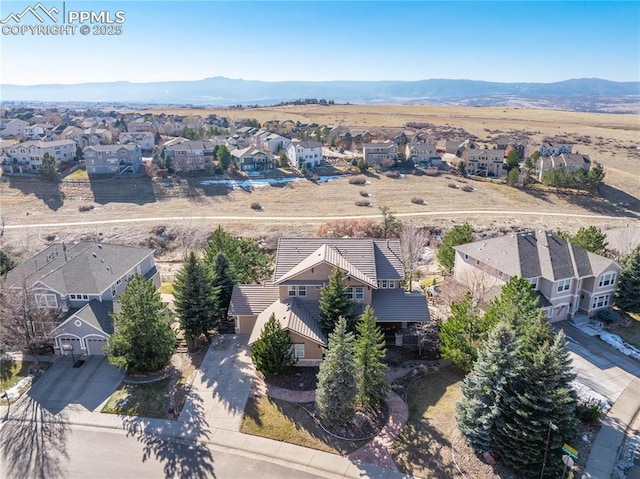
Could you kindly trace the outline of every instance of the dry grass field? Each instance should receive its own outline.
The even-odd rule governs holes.
[[[514,228],[542,228],[575,231],[581,226],[596,224],[606,229],[638,222],[640,210],[640,155],[639,144],[640,122],[635,115],[596,114],[541,110],[410,106],[336,105],[327,107],[313,106],[266,108],[243,110],[161,110],[168,113],[206,115],[212,113],[233,118],[254,117],[263,122],[274,119],[347,125],[354,128],[378,129],[399,128],[411,121],[442,127],[460,128],[482,140],[513,134],[526,134],[535,142],[557,136],[575,144],[574,149],[604,164],[607,174],[600,198],[580,194],[570,195],[539,189],[521,191],[500,184],[444,175],[437,177],[407,175],[397,179],[369,173],[366,186],[352,185],[344,178],[318,184],[307,182],[227,192],[224,187],[202,186],[197,179],[184,180],[174,188],[165,188],[149,180],[98,180],[85,185],[63,183],[59,186],[37,180],[1,179],[0,184],[0,213],[5,224],[1,245],[15,251],[40,247],[53,239],[99,238],[103,240],[143,244],[148,238],[150,230],[158,225],[208,231],[220,223],[235,233],[256,237],[279,235],[312,235],[328,217],[363,216],[379,217],[379,207],[387,206],[402,219],[446,230],[455,224],[469,220],[479,231],[510,230]],[[356,206],[362,190],[368,191],[373,207]],[[427,205],[418,205],[410,202],[413,197],[423,198]],[[260,203],[262,210],[251,210],[251,203]],[[476,191],[464,192],[461,186],[472,186]],[[23,229],[23,225],[50,225]],[[80,207],[94,206],[80,213]]]

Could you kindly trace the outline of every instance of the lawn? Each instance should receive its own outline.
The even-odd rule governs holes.
[[[163,281],[158,291],[161,293],[166,294],[173,294],[174,292],[173,282],[171,282]]]
[[[368,441],[345,441],[334,438],[321,429],[305,410],[298,404],[262,396],[250,396],[247,403],[241,426],[240,432],[268,438],[332,453],[347,455],[363,445]]]
[[[640,315],[634,314],[628,314],[631,318],[631,323],[627,326],[622,326],[617,329],[610,331],[620,336],[624,341],[640,349]]]
[[[393,445],[392,452],[395,461],[400,471],[420,477],[441,479],[481,477],[486,479],[499,478],[507,479],[513,476],[501,466],[491,467],[479,460],[470,448],[462,441],[457,428],[455,417],[455,405],[461,398],[460,385],[463,375],[459,370],[453,367],[446,367],[436,372],[423,376],[410,385],[407,392],[407,399],[409,410],[409,419]]]
[[[144,384],[129,384],[125,383],[117,390],[113,394],[100,412],[107,413],[138,416],[163,419],[167,417],[168,401],[168,397],[171,389],[175,383],[174,379],[170,377],[160,381]]]

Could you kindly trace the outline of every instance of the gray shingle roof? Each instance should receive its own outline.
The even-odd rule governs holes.
[[[401,279],[405,276],[400,257],[400,246],[398,240],[376,240],[369,238],[281,238],[278,244],[274,274],[274,283],[278,282],[301,263],[324,245],[329,246],[342,257],[350,265],[368,278],[375,282],[379,279]]]
[[[315,308],[314,302],[304,302],[297,298],[288,298],[283,301],[278,300],[273,303],[259,315],[257,319],[249,340],[250,345],[254,343],[259,337],[265,324],[273,313],[280,323],[283,329],[294,332],[303,337],[322,345],[326,345],[326,339],[324,335],[321,331],[317,317],[317,313],[310,310]]]
[[[21,287],[24,282],[30,288],[34,283],[39,282],[62,295],[71,293],[90,294],[100,294],[146,258],[154,253],[153,249],[92,242],[81,242],[71,245],[60,243],[53,244],[27,261],[19,265],[8,273],[7,280],[10,287]]]
[[[279,298],[279,287],[271,285],[234,285],[230,303],[229,314],[235,316],[250,316],[257,315],[266,309],[270,305]]]
[[[460,253],[465,254],[510,276],[518,276],[526,278],[543,277],[551,281],[556,281],[562,279],[596,276],[615,263],[609,259],[586,251],[567,242],[558,236],[541,231],[528,232],[494,238],[466,244],[454,247]]]
[[[426,297],[418,293],[407,293],[400,289],[381,289],[373,292],[371,306],[374,310],[378,322],[400,322],[404,321],[413,322],[426,322],[430,320]]]

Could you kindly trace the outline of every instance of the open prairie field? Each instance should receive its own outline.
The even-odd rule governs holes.
[[[86,183],[63,182],[59,185],[31,179],[3,178],[0,182],[0,213],[4,226],[2,246],[21,252],[39,248],[49,241],[89,238],[146,245],[151,231],[159,226],[188,230],[209,231],[219,223],[238,234],[256,237],[287,235],[313,235],[321,223],[336,217],[380,217],[379,207],[386,206],[403,220],[447,230],[454,224],[469,221],[479,231],[494,232],[522,228],[562,229],[574,232],[580,227],[595,224],[605,229],[639,223],[640,214],[640,125],[637,116],[522,109],[338,105],[328,107],[315,106],[237,110],[162,110],[178,114],[216,114],[233,117],[254,117],[262,122],[272,119],[286,119],[323,124],[342,124],[365,129],[398,128],[410,121],[431,124],[434,131],[443,126],[459,128],[483,140],[521,132],[539,143],[543,138],[557,136],[575,144],[574,149],[605,165],[607,175],[599,197],[577,194],[561,194],[545,189],[518,190],[502,184],[444,175],[432,177],[407,174],[397,179],[378,174],[368,174],[366,185],[351,185],[346,177],[318,184],[305,181],[281,186],[267,186],[248,191],[227,189],[220,186],[203,186],[198,178],[185,179],[170,189],[148,179],[126,180],[97,180]],[[357,206],[356,201],[371,201],[371,207]],[[425,205],[412,203],[413,198],[424,199]],[[251,209],[252,202],[259,204],[262,209]]]
[[[602,114],[536,109],[481,107],[419,106],[387,105],[348,105],[310,106],[269,107],[238,110],[226,109],[159,109],[147,111],[153,113],[168,113],[205,116],[212,113],[234,119],[243,118],[255,118],[262,123],[272,120],[287,120],[317,123],[323,125],[342,125],[358,129],[403,128],[408,122],[427,123],[437,128],[446,127],[460,128],[482,140],[521,133],[529,137],[534,143],[539,144],[546,138],[558,137],[575,144],[574,151],[589,155],[593,161],[598,161],[606,167],[607,175],[606,182],[612,187],[637,197],[640,189],[640,115]],[[612,200],[625,202],[624,195],[616,195],[617,191],[607,191]]]

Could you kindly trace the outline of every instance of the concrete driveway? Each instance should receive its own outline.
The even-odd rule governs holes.
[[[105,356],[90,356],[81,358],[86,362],[80,367],[74,369],[71,357],[63,357],[50,368],[33,386],[28,393],[29,399],[38,403],[41,408],[48,410],[51,414],[56,414],[67,408],[78,411],[93,411],[111,395],[120,384],[124,376],[124,372],[109,364]]]
[[[200,418],[201,422],[200,426],[233,431],[239,431],[242,417],[252,383],[255,370],[250,358],[249,349],[247,345],[249,335],[221,335],[214,338],[210,347],[197,372],[192,384],[190,393],[180,416],[180,420],[188,423],[193,422],[195,418]]]

